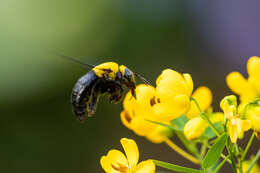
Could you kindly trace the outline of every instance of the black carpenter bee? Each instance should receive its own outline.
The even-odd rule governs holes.
[[[72,90],[71,98],[72,110],[75,115],[76,115],[80,122],[84,122],[86,112],[90,118],[96,111],[98,101],[100,96],[104,94],[108,94],[108,97],[111,103],[119,103],[124,94],[123,85],[129,88],[133,97],[136,98],[135,90],[136,84],[135,76],[141,79],[144,83],[149,84],[149,83],[146,79],[139,75],[134,73],[124,65],[119,65],[114,62],[107,62],[97,65],[91,65],[80,61],[72,57],[62,55],[62,57],[66,58],[85,66],[92,69],[79,79]]]

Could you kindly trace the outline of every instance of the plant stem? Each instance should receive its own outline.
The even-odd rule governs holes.
[[[226,161],[227,158],[226,156],[226,160],[225,158],[215,169],[213,173],[217,173],[220,169],[225,163],[227,160]]]
[[[246,172],[247,173],[251,172],[250,171],[253,167],[255,163],[256,163],[260,156],[260,149],[259,149],[255,157],[250,164],[249,168],[248,169]]]
[[[200,112],[200,116],[205,120],[206,120],[209,126],[212,130],[218,137],[220,136],[220,132],[218,130],[210,120],[206,114],[207,113],[203,112],[199,105],[199,104],[195,98],[191,97],[190,96],[190,100],[194,102],[195,103],[197,107]]]
[[[241,161],[243,161],[250,147],[255,136],[254,132],[253,132],[246,147],[241,157]]]
[[[206,140],[204,141],[203,142],[203,143],[201,147],[200,154],[201,158],[203,158],[206,152],[208,141]]]
[[[196,164],[199,164],[200,162],[199,160],[188,153],[178,146],[168,138],[165,140],[165,143],[172,149],[185,158],[190,161]]]
[[[220,136],[220,132],[218,130],[210,120],[207,115],[203,112],[201,112],[200,115],[204,120],[206,120],[209,126],[214,133],[219,137]]]
[[[190,96],[190,100],[194,102],[196,105],[199,111],[199,112],[203,112],[199,105],[199,104],[195,98],[191,97]]]
[[[230,156],[231,164],[234,172],[237,173],[236,163],[235,162],[233,153],[231,148],[230,145],[231,142],[229,138],[229,144],[226,144],[226,147]]]
[[[184,135],[183,134],[183,133],[177,131],[175,132],[178,137],[182,143],[189,151],[190,152],[198,158],[200,158],[200,155],[196,146],[192,141],[188,141]]]

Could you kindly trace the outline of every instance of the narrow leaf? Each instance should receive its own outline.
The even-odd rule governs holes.
[[[225,133],[217,139],[215,144],[209,149],[204,159],[203,158],[202,167],[205,169],[210,167],[216,163],[221,155],[222,152],[224,148],[227,141],[228,137],[226,133]]]
[[[202,171],[200,170],[189,168],[173,164],[161,161],[153,160],[156,165],[160,167],[165,168],[169,170],[170,170],[183,173],[202,173]]]
[[[149,120],[147,118],[146,122],[147,121],[158,125],[171,129],[169,130],[178,131],[178,129],[176,127],[163,123],[155,121]]]

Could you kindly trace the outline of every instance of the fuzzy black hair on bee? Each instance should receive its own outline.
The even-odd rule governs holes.
[[[69,56],[61,55],[64,58],[82,65],[92,70],[89,71],[78,80],[72,90],[71,98],[72,110],[75,115],[76,115],[80,122],[84,122],[86,112],[89,117],[95,114],[97,107],[98,101],[100,96],[107,94],[109,99],[111,103],[119,103],[123,96],[124,91],[123,86],[126,86],[130,90],[133,97],[136,98],[135,90],[136,86],[136,82],[135,77],[139,78],[146,84],[150,84],[146,79],[139,75],[133,72],[124,65],[119,65],[114,62],[108,62],[97,65],[91,65]]]

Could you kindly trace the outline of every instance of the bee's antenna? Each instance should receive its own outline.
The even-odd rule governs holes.
[[[144,83],[148,85],[152,85],[149,81],[142,76],[138,74],[134,73],[136,77],[137,77],[143,81]]]
[[[69,56],[61,54],[57,54],[56,52],[57,55],[61,57],[71,61],[82,65],[86,67],[91,68],[91,69],[95,67],[96,66],[91,64],[85,63],[76,58]]]

